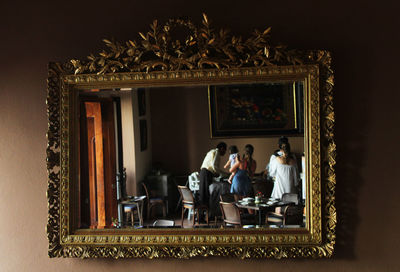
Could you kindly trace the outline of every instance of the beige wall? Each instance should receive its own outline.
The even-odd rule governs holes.
[[[399,4],[395,1],[310,1],[196,1],[127,1],[123,2],[70,0],[66,1],[27,1],[22,4],[16,1],[2,1],[0,5],[0,216],[0,271],[116,271],[241,271],[308,271],[398,271],[400,267],[398,253],[400,218],[397,212],[400,208],[398,193],[400,189],[399,158],[400,115],[398,109],[400,94],[397,86],[399,49],[398,16]],[[336,257],[330,260],[246,260],[214,258],[196,258],[192,260],[108,260],[48,259],[47,254],[47,241],[45,229],[47,215],[45,154],[47,121],[45,107],[47,66],[48,61],[62,61],[73,58],[83,58],[102,49],[101,38],[114,37],[118,40],[140,39],[135,33],[149,30],[148,26],[155,17],[163,21],[170,17],[188,15],[198,22],[202,11],[206,11],[216,27],[228,27],[246,35],[254,28],[262,29],[272,25],[272,38],[298,48],[326,48],[333,52],[336,85],[335,89],[337,160],[337,213],[338,219]]]
[[[122,132],[123,164],[126,169],[126,189],[128,195],[134,195],[136,192],[136,171],[135,148],[134,118],[133,109],[134,102],[132,97],[133,90],[129,91],[121,91],[119,95],[121,103],[121,114]]]
[[[140,183],[149,172],[151,168],[152,164],[152,141],[151,143],[152,136],[151,114],[151,110],[149,104],[149,94],[148,90],[145,90],[146,102],[146,112],[144,116],[139,116],[137,98],[137,90],[133,91],[134,126],[135,148],[135,175],[136,179],[134,195],[140,194]],[[140,145],[140,120],[146,120],[147,128],[147,148],[142,151]]]
[[[178,175],[182,175],[198,171],[206,154],[210,149],[215,148],[220,141],[224,141],[228,146],[235,145],[239,148],[239,151],[242,155],[246,144],[252,144],[254,148],[253,158],[258,162],[256,172],[261,172],[265,167],[271,155],[278,147],[278,137],[238,138],[211,138],[210,134],[208,98],[208,94],[207,87],[180,88],[159,88],[150,90],[153,134],[152,140],[153,144],[153,160],[161,163],[166,170]],[[304,151],[304,137],[289,137],[292,151],[300,156]],[[225,164],[229,156],[228,151],[225,156],[221,158],[221,167]]]
[[[139,194],[138,189],[138,185],[144,178],[151,169],[152,164],[151,121],[151,113],[149,99],[148,90],[145,91],[147,99],[146,100],[147,107],[146,108],[146,114],[142,116],[138,115],[137,90],[126,90],[120,91],[119,95],[121,99],[121,113],[122,131],[123,153],[123,158],[124,166],[126,169],[126,177],[127,195],[135,195]],[[140,126],[139,124],[140,120],[147,120],[147,132],[148,142],[146,150],[141,151],[140,142]]]

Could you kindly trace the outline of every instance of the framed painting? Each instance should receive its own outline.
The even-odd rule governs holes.
[[[302,135],[304,130],[303,123],[303,86],[302,82],[292,82],[257,83],[252,84],[218,85],[209,87],[209,103],[210,125],[211,137],[235,137],[279,135],[285,134]]]

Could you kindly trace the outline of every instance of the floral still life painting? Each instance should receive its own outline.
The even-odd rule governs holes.
[[[302,84],[296,83],[249,84],[237,85],[211,86],[209,90],[210,122],[213,137],[234,136],[248,136],[267,135],[290,134],[296,134],[301,133],[302,127],[302,120],[297,119],[301,114],[302,109],[299,102],[303,99],[302,92]]]

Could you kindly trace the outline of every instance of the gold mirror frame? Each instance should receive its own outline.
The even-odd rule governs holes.
[[[164,257],[185,258],[197,256],[234,256],[242,258],[264,258],[331,257],[334,251],[336,219],[335,200],[335,166],[336,148],[334,141],[333,78],[330,53],[322,50],[299,51],[291,50],[284,46],[273,46],[269,40],[270,28],[262,32],[257,31],[247,40],[230,35],[227,31],[213,31],[207,17],[204,13],[202,24],[197,26],[187,19],[172,19],[160,26],[155,20],[151,25],[151,30],[145,34],[139,33],[142,42],[129,41],[125,44],[104,40],[110,51],[102,51],[98,56],[90,55],[86,61],[73,60],[63,63],[49,63],[47,107],[48,114],[47,153],[48,185],[47,195],[48,203],[47,233],[50,257],[69,257],[92,258],[96,257],[129,258],[135,257],[158,258]],[[272,81],[302,80],[305,84],[305,151],[307,159],[307,175],[306,227],[298,229],[234,229],[204,229],[190,230],[184,229],[162,230],[95,230],[87,232],[73,229],[72,197],[74,164],[73,142],[71,136],[74,132],[72,123],[73,97],[77,90],[89,89],[137,87],[204,85],[230,83],[264,82]],[[171,33],[177,27],[186,28],[189,33],[184,42],[178,43],[174,40]]]

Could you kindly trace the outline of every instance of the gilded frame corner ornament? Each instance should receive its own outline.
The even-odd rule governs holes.
[[[97,56],[90,55],[87,60],[73,60],[63,63],[50,63],[47,85],[48,143],[46,151],[47,155],[48,185],[47,194],[48,206],[47,235],[49,243],[48,253],[50,257],[67,257],[94,258],[98,257],[121,258],[143,257],[148,258],[188,258],[196,256],[234,256],[240,258],[269,258],[330,257],[334,254],[336,220],[335,197],[335,182],[336,146],[334,140],[333,75],[330,52],[321,50],[305,51],[294,50],[280,45],[273,45],[270,41],[270,27],[262,32],[256,30],[248,39],[231,35],[226,30],[214,31],[207,17],[204,13],[201,25],[197,26],[188,19],[171,19],[161,26],[155,20],[146,34],[140,33],[141,42],[128,40],[125,44],[104,39],[108,49]],[[305,100],[309,113],[306,119],[306,149],[308,153],[309,184],[307,189],[310,195],[307,205],[308,225],[307,229],[281,231],[265,230],[198,230],[155,233],[147,230],[135,230],[130,233],[118,232],[103,234],[99,232],[85,233],[74,232],[71,226],[71,169],[73,161],[71,153],[71,107],[73,90],[98,87],[155,86],[248,82],[261,81],[269,79],[279,80],[296,79],[305,80],[308,90]],[[187,28],[189,34],[183,41],[175,40],[172,33],[176,26]]]

